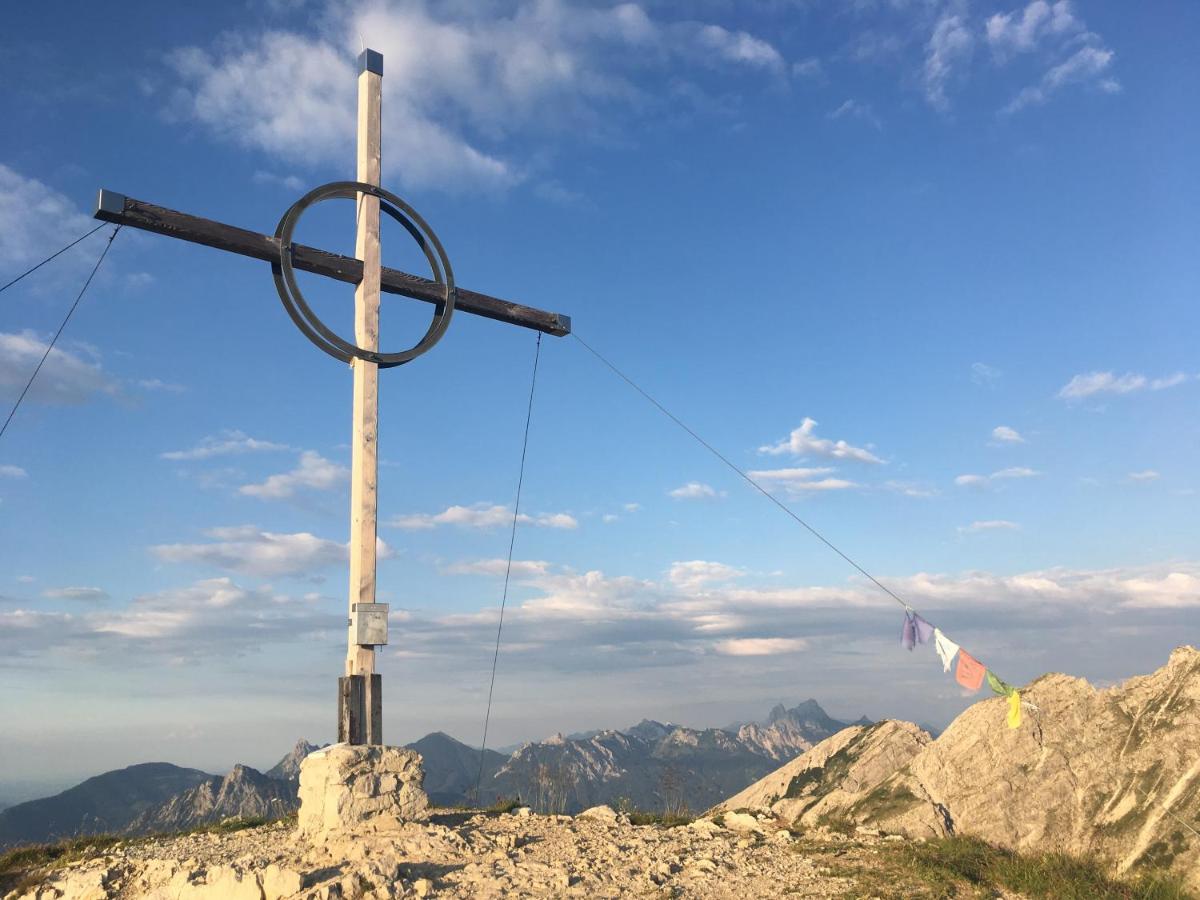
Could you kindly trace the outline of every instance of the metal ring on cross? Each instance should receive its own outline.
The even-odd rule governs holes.
[[[434,232],[415,210],[399,197],[379,187],[362,182],[344,181],[326,184],[310,191],[287,210],[274,233],[280,245],[280,261],[272,265],[277,290],[287,312],[299,329],[321,350],[346,363],[356,358],[376,363],[381,368],[393,367],[408,362],[432,348],[441,338],[448,326],[455,307],[456,289],[450,263],[444,249]],[[315,203],[330,199],[354,199],[360,194],[368,194],[379,198],[381,210],[404,227],[421,248],[432,271],[432,281],[444,288],[444,299],[438,303],[433,320],[424,336],[411,349],[394,353],[383,353],[366,349],[345,340],[326,326],[307,304],[297,284],[293,264],[293,233],[301,214]]]

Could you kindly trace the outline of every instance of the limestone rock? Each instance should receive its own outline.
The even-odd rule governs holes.
[[[377,830],[394,828],[401,823],[422,817],[428,809],[428,800],[422,789],[423,774],[421,757],[413,751],[394,747],[352,745],[341,743],[310,753],[301,764],[299,797],[300,807],[298,822],[300,835],[315,840],[326,834],[349,829]]]
[[[578,814],[577,818],[585,818],[614,823],[618,821],[618,814],[611,807],[604,805],[600,805],[589,808]]]
[[[1143,865],[1171,867],[1200,888],[1200,839],[1183,825],[1200,817],[1200,650],[1181,646],[1160,670],[1099,691],[1083,679],[1060,674],[1045,675],[1021,689],[1024,721],[1019,729],[1006,728],[1007,698],[986,699],[969,707],[935,741],[910,722],[888,722],[842,731],[718,806],[717,810],[769,809],[782,819],[811,827],[837,818],[915,838],[966,833],[1018,850],[1052,849],[1108,860],[1115,875],[1128,873]]]

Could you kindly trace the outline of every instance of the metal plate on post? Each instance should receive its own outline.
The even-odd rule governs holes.
[[[381,646],[388,644],[388,621],[389,603],[354,603],[352,607],[352,621],[356,644],[363,646]]]

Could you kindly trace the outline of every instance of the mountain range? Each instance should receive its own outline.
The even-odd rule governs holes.
[[[606,729],[524,743],[508,754],[485,750],[481,777],[480,751],[438,731],[408,745],[424,758],[425,789],[434,804],[449,806],[518,798],[540,810],[573,812],[602,803],[623,803],[638,809],[704,808],[741,789],[849,724],[830,718],[814,699],[790,708],[776,706],[765,720],[722,728],[694,729],[647,719],[624,730]],[[318,746],[302,740],[266,773],[238,764],[224,777],[165,763],[143,763],[97,776],[52,797],[25,802],[0,811],[0,848],[97,832],[140,834],[181,830],[234,817],[276,817],[294,810],[300,762]]]

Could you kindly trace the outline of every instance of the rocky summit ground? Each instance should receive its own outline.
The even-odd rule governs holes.
[[[631,824],[626,818],[604,813],[602,818],[483,813],[434,813],[428,821],[408,823],[389,833],[345,835],[318,844],[297,838],[294,823],[281,823],[224,834],[201,834],[125,842],[50,870],[26,872],[24,883],[4,893],[5,900],[105,900],[127,898],[254,900],[425,897],[482,898],[493,897],[686,898],[930,896],[918,881],[881,892],[873,880],[863,881],[855,873],[880,871],[881,855],[904,839],[865,831],[849,836],[819,828],[800,837],[764,818],[732,813],[722,826],[708,819],[674,827]],[[1019,896],[989,890],[988,897]]]

